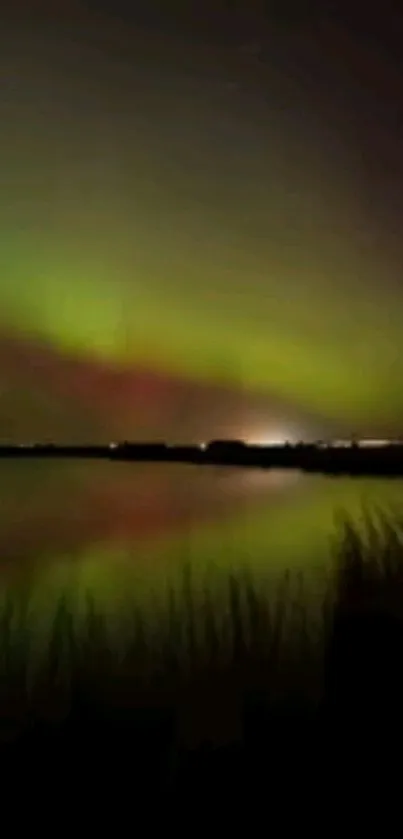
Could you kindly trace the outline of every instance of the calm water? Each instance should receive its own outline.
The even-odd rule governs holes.
[[[79,606],[89,589],[102,610],[113,616],[120,614],[136,599],[146,599],[166,590],[167,583],[178,581],[185,563],[190,563],[196,587],[207,581],[218,586],[222,573],[234,568],[248,568],[260,581],[287,569],[329,569],[329,539],[335,532],[334,513],[343,508],[358,520],[363,502],[397,507],[403,500],[403,481],[309,477],[296,473],[176,466],[72,462],[3,462],[0,466],[0,595],[29,593],[32,599],[32,616],[38,620],[50,614],[60,592],[67,589]]]

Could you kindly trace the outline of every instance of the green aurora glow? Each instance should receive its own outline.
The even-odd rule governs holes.
[[[196,382],[234,384],[252,394],[258,392],[290,401],[298,409],[368,434],[378,429],[399,432],[402,413],[402,292],[388,234],[359,190],[362,174],[348,128],[349,102],[345,123],[321,103],[313,109],[304,79],[291,82],[273,71],[271,100],[254,71],[243,77],[240,65],[217,52],[208,79],[203,73],[209,61],[200,49],[192,57],[167,46],[158,66],[147,60],[117,62],[113,49],[63,38],[57,27],[46,35],[34,31],[10,37],[4,60],[8,73],[2,96],[2,155],[0,325],[5,331],[54,348],[56,352],[108,365],[146,365],[169,376],[183,376]],[[232,98],[227,91],[228,74],[239,73],[247,88]],[[38,377],[38,389],[47,385]]]

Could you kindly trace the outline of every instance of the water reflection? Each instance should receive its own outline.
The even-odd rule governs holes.
[[[66,462],[3,462],[0,469],[0,584],[2,593],[28,591],[33,594],[37,615],[51,611],[56,596],[66,587],[78,598],[89,588],[104,609],[117,612],[137,597],[144,597],[152,590],[164,590],[168,582],[176,582],[185,562],[191,563],[196,583],[224,573],[230,568],[247,567],[258,577],[267,577],[288,567],[305,570],[329,563],[329,536],[333,533],[335,512],[342,508],[359,520],[362,503],[399,506],[403,498],[403,481],[327,478],[288,472],[214,467],[176,466]]]
[[[291,490],[300,480],[298,473],[273,472],[224,468],[199,469],[193,466],[167,467],[126,464],[26,463],[5,464],[0,472],[0,549],[2,574],[11,559],[13,566],[31,560],[40,562],[59,553],[82,554],[86,546],[111,544],[115,546],[129,545],[147,553],[145,545],[164,544],[171,535],[196,529],[206,523],[224,521],[264,500],[279,501],[287,489]]]

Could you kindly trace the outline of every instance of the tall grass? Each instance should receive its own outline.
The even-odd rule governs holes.
[[[337,540],[334,545],[335,578],[329,622],[326,633],[326,649],[324,673],[324,700],[327,709],[343,718],[345,727],[350,722],[356,733],[360,729],[366,734],[388,724],[394,726],[403,719],[403,516],[377,508],[365,513],[363,533],[359,532],[347,517],[341,517]]]
[[[72,604],[66,596],[59,598],[47,646],[34,655],[29,627],[29,601],[6,600],[0,619],[0,710],[1,738],[10,741],[33,735],[35,731],[86,729],[124,724],[147,730],[159,720],[169,717],[180,742],[195,744],[202,741],[242,741],[251,719],[264,712],[266,721],[288,708],[290,712],[337,714],[340,710],[356,717],[360,704],[372,705],[382,697],[390,704],[390,694],[402,695],[398,687],[403,659],[403,520],[378,510],[367,515],[363,533],[346,517],[341,520],[333,547],[334,573],[316,619],[307,610],[303,576],[285,575],[275,590],[262,589],[247,573],[230,573],[219,597],[208,585],[201,593],[194,590],[190,566],[185,568],[181,588],[169,588],[153,618],[136,607],[119,636],[112,636],[105,619],[88,595],[84,619],[78,628],[74,620]]]

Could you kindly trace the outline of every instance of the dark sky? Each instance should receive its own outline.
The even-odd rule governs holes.
[[[256,438],[326,432],[400,433],[403,425],[402,247],[402,19],[397,4],[383,3],[380,11],[348,3],[275,4],[259,3],[131,3],[79,2],[17,4],[1,12],[0,161],[1,276],[0,297],[1,361],[0,432],[7,436],[77,436],[154,434],[180,437],[234,433]]]

